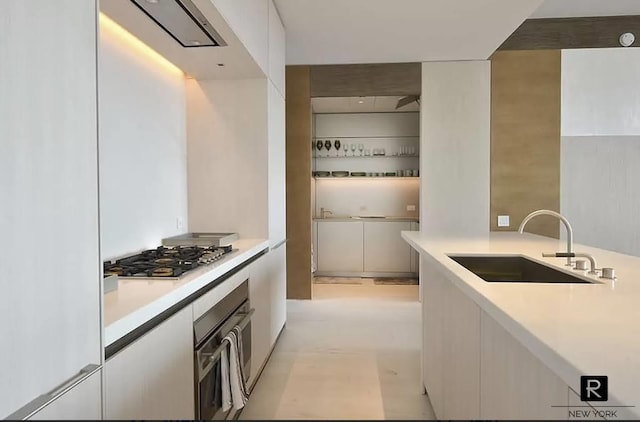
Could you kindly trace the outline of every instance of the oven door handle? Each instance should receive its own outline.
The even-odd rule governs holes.
[[[210,371],[213,367],[213,365],[218,358],[222,352],[227,346],[227,342],[225,341],[212,353],[204,353],[201,355],[199,354],[198,358],[203,357],[206,359],[200,372],[199,377],[200,382]],[[255,311],[252,307],[248,312],[244,313],[239,313],[236,315],[244,317],[233,327],[238,327],[243,330],[250,321]]]

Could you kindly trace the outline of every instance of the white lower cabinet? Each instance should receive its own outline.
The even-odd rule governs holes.
[[[270,282],[271,276],[271,272],[269,260],[271,253],[267,254],[259,258],[249,266],[248,270],[249,278],[249,298],[251,307],[254,311],[251,321],[251,373],[249,379],[249,385],[253,384],[260,370],[270,351],[270,340],[271,288]]]
[[[411,230],[411,222],[364,222],[364,272],[411,272],[411,248],[407,242],[401,237],[401,231],[407,231]]]
[[[101,369],[91,375],[30,418],[32,420],[98,420],[102,419],[102,388]]]
[[[317,238],[318,248],[317,252],[318,272],[361,272],[364,270],[363,263],[363,222],[327,222],[323,221],[318,223],[318,229]]]
[[[529,419],[540,420],[545,419],[560,420],[568,418],[568,387],[562,380],[492,318],[483,312],[482,316],[481,377],[481,419]]]
[[[252,263],[247,269],[249,277],[249,299],[254,312],[251,325],[252,350],[251,369],[249,384],[253,385],[267,360],[281,330],[285,323],[286,317],[286,243],[269,252]]]
[[[480,308],[454,285],[430,267],[426,266],[423,272],[424,281],[423,318],[424,316],[423,359],[423,381],[436,415],[440,419],[475,419],[480,413]]]
[[[192,305],[183,309],[107,360],[104,369],[106,390],[105,395],[105,419],[193,419],[195,415],[194,388],[193,333],[193,324]]]

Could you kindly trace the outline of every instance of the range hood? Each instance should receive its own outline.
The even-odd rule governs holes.
[[[185,48],[226,46],[227,45],[205,17],[190,0],[130,0],[154,21],[172,37]]]

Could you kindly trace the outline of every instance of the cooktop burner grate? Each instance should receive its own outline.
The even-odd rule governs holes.
[[[232,251],[232,246],[212,247],[186,246],[182,247],[167,247],[161,246],[155,249],[147,250],[135,255],[113,261],[107,261],[103,263],[104,276],[116,275],[120,277],[132,277],[175,278],[200,266],[209,264],[220,259],[226,254]]]

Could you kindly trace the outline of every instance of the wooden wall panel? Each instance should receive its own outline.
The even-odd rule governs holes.
[[[560,211],[560,138],[561,54],[559,50],[533,51],[497,51],[491,58],[492,67],[491,168],[491,231],[516,230],[522,220],[529,212],[542,208]],[[538,217],[528,224],[526,231],[547,236],[559,237],[559,221],[551,217]],[[497,215],[510,215],[511,227],[497,228]]]
[[[361,64],[339,65],[319,65],[311,66],[311,97],[318,97],[382,96],[421,95],[421,63],[388,63],[386,64]]]
[[[310,77],[310,66],[286,66],[286,73],[286,223],[286,227],[288,243],[287,250],[287,299],[311,299],[311,255],[312,231],[311,187],[309,182],[311,175],[311,147],[312,123]]]
[[[620,47],[619,36],[625,32],[633,32],[637,36],[640,32],[640,16],[611,16],[607,17],[556,18],[540,19],[528,19],[498,48],[501,50],[563,49]],[[636,39],[634,46],[640,45],[640,40]]]

